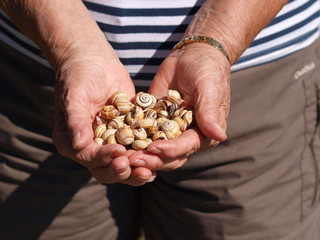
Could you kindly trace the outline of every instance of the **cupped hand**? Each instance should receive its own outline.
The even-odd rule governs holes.
[[[158,98],[166,96],[168,89],[175,89],[179,91],[186,102],[193,109],[195,116],[196,126],[186,131],[176,139],[156,141],[149,145],[146,151],[141,151],[134,153],[129,157],[130,161],[133,166],[147,167],[153,171],[160,170],[173,170],[182,166],[187,160],[189,155],[203,148],[216,145],[227,138],[225,133],[227,125],[227,119],[229,111],[230,97],[230,65],[226,57],[220,52],[211,46],[201,43],[193,43],[171,53],[161,65],[154,79],[150,88],[150,92]]]
[[[68,59],[58,65],[55,92],[55,120],[53,136],[53,141],[59,153],[76,161],[87,168],[98,181],[104,183],[122,182],[131,185],[138,186],[154,179],[155,174],[151,171],[145,168],[137,167],[131,167],[129,161],[129,156],[135,151],[127,151],[124,146],[117,144],[98,145],[93,140],[93,133],[92,124],[96,115],[102,108],[113,94],[118,91],[126,91],[131,98],[135,95],[135,90],[128,73],[115,54],[111,54],[101,46],[101,49],[91,51],[90,48],[82,49],[64,59]]]

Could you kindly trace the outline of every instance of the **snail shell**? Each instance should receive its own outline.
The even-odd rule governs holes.
[[[160,131],[156,132],[152,137],[153,142],[154,141],[159,140],[166,140],[168,139],[165,133],[166,132]]]
[[[143,109],[149,109],[154,107],[157,102],[157,99],[152,95],[147,93],[141,92],[140,92],[136,94],[135,101],[136,105],[140,106]]]
[[[108,136],[106,143],[107,141],[107,144],[117,144],[116,138],[115,134],[110,134],[112,135]]]
[[[94,142],[100,145],[103,145],[104,141],[102,138],[96,138],[95,137]]]
[[[110,120],[108,124],[108,129],[118,129],[122,127],[123,127],[124,123],[122,119],[120,118],[115,118],[111,120]]]
[[[101,136],[101,138],[105,141],[107,141],[108,137],[113,134],[116,134],[114,133],[118,130],[116,129],[107,129]]]
[[[145,117],[152,117],[156,119],[157,117],[157,111],[154,109],[153,108],[149,109],[147,112],[146,110]]]
[[[179,106],[180,109],[185,109],[187,105],[186,101],[182,99],[177,100],[175,101]]]
[[[153,126],[152,126],[148,129],[147,134],[149,137],[152,137],[155,133],[159,131],[159,127],[155,125]]]
[[[128,113],[127,113],[126,117],[126,121],[129,125],[130,124],[134,121],[136,121],[144,118],[144,113],[140,106],[136,106]]]
[[[130,101],[129,97],[127,93],[122,91],[117,91],[119,92],[114,93],[111,98],[111,101],[112,105],[116,105],[121,102],[123,103],[124,102],[130,102]]]
[[[166,109],[172,105],[172,102],[166,99],[160,99],[160,101],[159,99],[154,107],[154,109],[158,110],[156,111],[163,110],[168,110]]]
[[[130,145],[134,140],[134,134],[131,128],[129,127],[123,127],[119,129],[118,130],[116,133],[116,138],[117,142],[118,142],[123,145]]]
[[[145,129],[143,128],[135,128],[137,129],[133,129],[133,134],[134,132],[135,139],[139,139],[142,140],[147,138],[147,133]]]
[[[169,118],[169,114],[167,110],[157,110],[157,115],[159,118],[164,117],[165,118]]]
[[[190,126],[192,122],[193,118],[193,114],[191,110],[187,111],[183,116],[183,120],[187,123],[187,126]]]
[[[175,138],[181,134],[180,128],[178,123],[176,121],[172,120],[168,120],[162,124],[161,127],[161,128],[165,133],[168,139],[172,139]]]
[[[131,102],[118,102],[114,104],[116,105],[118,112],[119,110],[120,114],[124,115],[131,111],[134,106]]]
[[[188,110],[184,109],[179,109],[181,110],[177,110],[174,115],[173,117],[178,117],[182,118],[183,116]]]
[[[191,125],[193,116],[192,111],[186,110],[187,103],[181,97],[180,93],[175,90],[168,90],[167,96],[159,101],[151,94],[140,92],[135,96],[135,104],[131,103],[128,94],[120,91],[115,93],[111,98],[112,105],[105,105],[93,121],[94,137],[94,141],[99,144],[111,144],[118,143],[124,145],[130,145],[135,149],[144,149],[153,141],[164,139],[172,139],[177,137]]]
[[[105,106],[104,106],[100,113],[101,117],[108,120],[112,119],[118,116],[121,113],[112,105],[107,105]]]
[[[132,145],[131,145],[133,149],[138,150],[142,150],[148,147],[152,142],[152,140],[148,138],[143,140],[138,139],[140,140],[134,140],[136,141],[132,142]]]
[[[100,138],[102,135],[106,130],[107,129],[105,124],[101,124],[97,126],[94,132],[94,136],[97,138]]]
[[[177,122],[179,126],[181,132],[182,132],[186,131],[187,127],[187,122],[183,120],[183,119],[179,117],[175,117],[173,120]]]
[[[156,119],[157,123],[157,126],[161,126],[162,124],[168,120],[168,118],[164,117],[160,117]]]
[[[177,103],[173,102],[172,104],[167,110],[169,116],[171,119],[174,115],[176,111],[180,110],[179,105]]]
[[[94,117],[96,118],[95,119],[93,123],[93,129],[96,129],[98,125],[104,124],[108,121],[106,120],[102,118],[101,119],[98,115]]]
[[[105,120],[104,120],[98,116],[95,117],[95,123],[98,125],[106,123],[105,122]]]
[[[177,100],[181,99],[181,94],[176,90],[168,90],[167,95],[167,99],[170,100]]]
[[[131,128],[133,129],[138,128],[149,128],[155,125],[156,124],[156,120],[152,117],[147,117],[136,121],[131,124]]]

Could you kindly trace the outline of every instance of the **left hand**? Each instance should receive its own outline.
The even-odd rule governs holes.
[[[153,81],[149,91],[158,98],[166,96],[168,89],[174,89],[179,91],[188,105],[192,107],[195,112],[195,119],[198,127],[192,128],[181,134],[178,138],[171,140],[163,140],[154,142],[148,146],[147,151],[139,151],[133,154],[129,158],[132,166],[146,167],[153,171],[160,170],[173,170],[182,166],[187,160],[189,155],[202,148],[212,145],[217,145],[220,141],[224,141],[227,137],[225,133],[227,124],[227,119],[229,111],[230,97],[230,64],[223,54],[211,46],[201,43],[193,43],[171,53],[165,61],[161,65]]]

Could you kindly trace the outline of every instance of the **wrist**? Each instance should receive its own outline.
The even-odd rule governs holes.
[[[224,50],[228,56],[229,61],[231,65],[236,61],[238,57],[236,55],[233,51],[235,45],[229,40],[234,39],[233,33],[227,24],[217,17],[217,12],[213,9],[217,6],[212,6],[211,1],[206,1],[195,15],[188,27],[184,35],[185,37],[190,36],[206,36],[212,38],[222,45]]]
[[[269,23],[285,4],[288,0],[231,0],[227,1],[219,0],[206,0],[192,20],[185,33],[185,36],[203,35],[213,38],[222,44],[229,57],[232,66],[242,54],[249,46],[259,32]]]
[[[188,36],[183,38],[173,47],[173,51],[181,48],[186,45],[188,45],[194,43],[200,43],[209,45],[220,51],[227,59],[230,63],[230,61],[229,57],[227,53],[224,49],[223,45],[214,39],[207,36],[197,35],[193,35],[195,36]]]

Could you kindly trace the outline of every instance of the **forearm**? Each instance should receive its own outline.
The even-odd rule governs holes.
[[[47,57],[51,65],[56,69],[60,63],[65,61],[67,57],[72,55],[87,48],[93,51],[99,52],[101,44],[107,46],[110,50],[108,54],[114,55],[114,53],[94,20],[86,8],[80,0],[5,0],[0,2],[0,6],[7,14],[22,32],[31,38],[41,49]]]
[[[270,22],[286,3],[288,0],[212,0],[207,0],[202,6],[193,19],[188,28],[185,34],[186,36],[199,35],[203,35],[214,38],[222,44],[230,59],[231,64],[234,64],[241,55],[250,44],[258,33]]]

